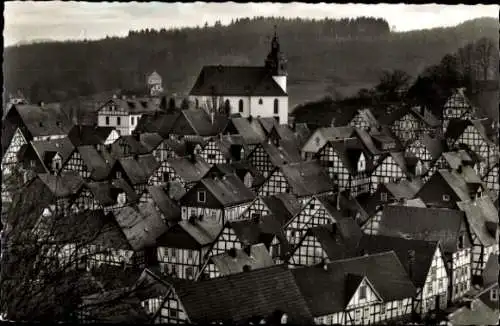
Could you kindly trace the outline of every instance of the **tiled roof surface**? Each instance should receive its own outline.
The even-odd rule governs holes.
[[[223,206],[231,206],[248,202],[252,201],[255,197],[255,193],[246,187],[244,183],[235,175],[228,174],[220,178],[205,178],[201,180],[201,182]]]
[[[333,190],[333,184],[324,169],[315,161],[291,163],[281,167],[281,171],[290,185],[293,193],[300,197],[324,193]]]

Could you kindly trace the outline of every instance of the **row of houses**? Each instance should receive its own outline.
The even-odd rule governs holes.
[[[8,142],[1,164],[5,176],[19,172],[24,194],[48,194],[33,213],[34,234],[43,235],[43,225],[62,216],[73,216],[73,226],[84,224],[91,229],[82,233],[81,239],[72,235],[56,254],[61,263],[74,258],[76,268],[83,266],[91,271],[103,265],[130,266],[137,269],[157,267],[156,276],[170,280],[161,295],[142,302],[156,322],[312,321],[324,324],[373,324],[387,320],[421,316],[457,303],[475,288],[472,285],[483,286],[489,259],[498,253],[498,147],[484,120],[450,118],[442,135],[442,125],[430,122],[430,115],[406,107],[379,123],[368,110],[360,110],[348,125],[312,129],[306,124],[278,125],[273,119],[208,114],[204,110],[188,110],[142,115],[132,135],[120,135],[114,128],[73,125],[55,112],[28,105],[13,105],[7,116],[3,137]],[[32,115],[51,114],[54,126],[38,122]],[[89,244],[83,234],[102,234]],[[217,296],[217,308],[207,303]],[[456,92],[447,105],[464,93]]]

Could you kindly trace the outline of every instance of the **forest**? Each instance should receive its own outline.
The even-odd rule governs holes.
[[[455,52],[459,48],[482,37],[498,39],[498,22],[493,18],[485,18],[468,21],[455,27],[431,29],[400,33],[391,31],[387,21],[369,17],[335,20],[329,19],[315,20],[254,17],[236,20],[227,26],[218,22],[212,26],[206,25],[194,28],[130,31],[128,36],[123,38],[113,37],[95,41],[51,42],[12,46],[4,49],[4,83],[7,93],[21,92],[32,101],[57,102],[116,89],[135,89],[144,87],[146,75],[155,70],[163,77],[164,86],[168,94],[185,95],[190,89],[202,66],[210,64],[241,65],[262,65],[267,54],[270,40],[276,24],[282,49],[288,58],[290,106],[294,107],[299,104],[329,96],[335,97],[355,94],[360,88],[369,88],[378,82],[384,71],[403,70],[413,79],[430,66],[439,62],[444,55]]]

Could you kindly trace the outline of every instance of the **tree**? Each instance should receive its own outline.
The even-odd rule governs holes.
[[[93,251],[88,249],[98,242],[111,237],[114,227],[105,219],[95,211],[86,210],[78,212],[59,211],[55,209],[56,199],[44,187],[42,182],[36,178],[31,181],[24,183],[18,180],[17,190],[12,194],[9,208],[4,218],[2,245],[0,284],[0,310],[2,317],[9,320],[34,322],[55,321],[73,322],[77,320],[77,312],[82,303],[83,296],[101,291],[100,284],[93,282],[87,269],[89,260],[94,259],[96,255],[107,254],[106,250],[98,249]],[[100,306],[115,305],[116,301],[100,302]],[[131,288],[128,293],[136,290]],[[22,170],[18,165],[17,169]]]
[[[400,70],[396,70],[391,72],[387,71],[383,72],[379,82],[374,89],[382,99],[387,100],[399,100],[401,92],[405,92],[408,87],[409,83],[411,77],[405,72]]]
[[[498,64],[498,51],[495,46],[491,39],[487,38],[480,38],[475,44],[475,51],[478,67],[482,73],[482,79],[486,81],[489,79],[490,72],[493,67],[493,63],[496,61]]]

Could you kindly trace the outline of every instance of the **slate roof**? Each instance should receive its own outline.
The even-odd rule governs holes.
[[[485,246],[490,246],[497,243],[496,234],[496,227],[490,231],[488,227],[488,222],[492,223],[496,226],[498,222],[498,211],[489,197],[485,196],[477,199],[473,202],[469,201],[465,202],[458,202],[457,205],[465,214],[469,226],[472,233],[476,234],[480,243]]]
[[[445,254],[448,253],[456,252],[460,228],[465,219],[465,215],[462,211],[448,209],[428,208],[415,207],[398,205],[389,205],[384,207],[380,222],[379,234],[388,236],[392,236],[410,239],[432,241],[440,241]]]
[[[196,156],[177,158],[167,160],[168,163],[179,177],[181,177],[187,183],[200,181],[206,174],[210,170],[211,165],[205,161],[202,157],[196,155]]]
[[[499,264],[499,255],[497,254],[490,254],[490,255],[487,261],[484,269],[482,275],[484,285],[487,286],[496,283],[498,283],[498,277],[500,269]]]
[[[459,308],[449,315],[448,316],[448,321],[454,325],[493,325],[498,323],[499,317],[499,313],[497,309],[492,309],[480,300],[475,298],[470,304]]]
[[[119,209],[114,213],[115,218],[131,245],[135,252],[155,245],[158,237],[167,231],[167,227],[151,203],[141,204],[136,207],[127,206]]]
[[[112,197],[111,184],[107,181],[103,181],[99,182],[89,182],[84,185],[90,190],[93,195],[95,200],[104,206],[110,206],[114,204],[116,199]]]
[[[414,117],[421,122],[425,123],[428,127],[438,127],[442,124],[438,119],[431,114],[422,115],[418,110],[418,108],[409,106],[405,106],[395,110],[390,114],[381,117],[380,120],[381,124],[390,125],[396,121],[402,118],[407,114],[411,114]]]
[[[81,188],[84,183],[83,179],[77,174],[72,172],[67,172],[56,176],[52,174],[46,173],[42,174],[38,174],[38,178],[44,183],[55,197],[70,197],[68,196],[76,195]]]
[[[355,133],[354,127],[350,126],[341,126],[339,127],[327,127],[319,128],[318,130],[323,137],[328,141],[335,141],[341,139],[348,138],[352,137]]]
[[[306,304],[294,280],[292,273],[284,266],[273,266],[240,273],[194,283],[186,283],[175,286],[175,291],[183,306],[190,321],[194,323],[208,323],[218,321],[230,321],[234,323],[247,321],[253,317],[267,318],[277,311],[280,311],[287,314],[289,323],[297,324],[313,322]]]
[[[247,119],[249,118],[237,117],[231,117],[230,122],[234,127],[239,135],[243,138],[246,144],[257,144],[264,141],[266,136],[265,132],[259,123],[252,122]]]
[[[367,131],[360,128],[354,128],[356,133],[356,137],[361,141],[363,145],[366,149],[371,155],[377,155],[382,153],[377,147],[374,142],[371,136]]]
[[[265,177],[257,171],[258,170],[246,161],[239,161],[237,162],[225,163],[217,164],[213,165],[209,171],[204,175],[207,177],[213,173],[217,175],[221,176],[229,174],[235,174],[242,180],[244,180],[245,174],[250,173],[254,179],[253,178],[252,184],[252,188],[258,187],[262,185],[265,181]]]
[[[294,216],[299,213],[302,207],[301,203],[294,194],[287,193],[280,193],[270,196],[260,197],[269,209],[274,217],[284,225],[287,222]]]
[[[252,120],[253,121],[255,120],[258,121],[266,133],[267,136],[271,131],[273,127],[277,124],[277,120],[275,118],[271,117],[258,117]]]
[[[283,141],[284,142],[280,142],[280,146],[275,146],[274,144],[267,142],[262,143],[261,145],[264,150],[268,155],[271,162],[274,166],[279,166],[293,162],[298,162],[302,161],[301,155],[299,150],[295,143]]]
[[[150,151],[140,140],[136,139],[136,135],[121,135],[111,146],[111,155],[116,158],[125,157],[125,156],[146,154],[150,152]],[[127,149],[127,152],[125,152],[125,145]]]
[[[127,112],[130,114],[139,114],[151,112],[158,111],[160,110],[159,106],[155,104],[153,100],[149,98],[128,98],[124,99],[120,98],[112,98],[102,106],[113,104],[115,105],[123,111]]]
[[[87,168],[90,173],[91,180],[99,181],[104,180],[108,177],[112,167],[113,162],[106,162],[106,160],[96,148],[92,145],[78,146],[76,150],[80,155],[84,164]]]
[[[416,195],[420,189],[419,185],[414,182],[410,182],[406,180],[402,180],[396,183],[392,182],[381,184],[397,199],[413,199]]]
[[[429,152],[433,159],[433,161],[437,160],[441,155],[444,152],[448,150],[446,140],[443,138],[436,137],[432,137],[428,134],[424,134],[421,140],[422,142]]]
[[[444,170],[439,170],[435,173],[439,173],[452,190],[459,198],[462,201],[467,201],[471,199],[468,186],[466,182],[463,177],[461,177],[458,173],[454,173],[443,169]]]
[[[231,256],[230,252],[217,255],[211,257],[210,260],[216,267],[221,276],[239,273],[243,272],[245,265],[251,268],[251,270],[273,266],[274,262],[264,244],[257,244],[249,247],[250,251],[249,255],[244,249],[234,249],[235,257]]]
[[[380,235],[363,235],[357,248],[358,255],[382,253],[393,250],[417,288],[421,288],[424,286],[428,272],[431,266],[434,255],[440,244],[436,241],[413,240],[396,237],[392,237]],[[410,264],[410,251],[414,251],[414,261]]]
[[[379,254],[334,261],[326,264],[326,270],[322,265],[293,269],[292,272],[313,316],[317,317],[343,311],[351,298],[355,287],[352,282],[359,284],[361,278],[366,277],[384,302],[413,297],[417,292],[401,263],[393,251]]]
[[[94,145],[103,144],[115,128],[113,127],[96,126],[90,125],[76,125],[68,132],[68,137],[71,141],[75,147],[89,145]]]
[[[171,134],[184,135],[192,135],[192,131],[196,135],[204,137],[215,136],[222,132],[226,127],[228,123],[228,118],[226,115],[218,114],[214,114],[214,123],[212,123],[210,115],[203,109],[189,109],[181,111],[181,115],[176,122],[171,130]],[[191,127],[191,129],[185,128],[185,124]],[[179,122],[184,121],[184,124]]]
[[[172,284],[169,283],[167,279],[155,273],[151,270],[146,268],[142,272],[136,282],[134,286],[134,291],[136,296],[142,301],[149,299],[157,298],[161,298],[165,297],[168,293],[168,291],[172,288]]]
[[[471,125],[471,121],[469,120],[465,120],[455,118],[451,119],[450,119],[449,123],[446,129],[445,136],[446,139],[450,139],[455,140],[462,135],[466,128],[470,125]]]
[[[190,95],[217,96],[286,96],[286,94],[280,86],[273,79],[269,70],[264,67],[236,66],[204,66],[201,71],[193,87],[190,92]]]
[[[141,116],[134,131],[141,133],[157,133],[164,137],[168,137],[170,132],[178,118],[181,116],[181,112],[177,111],[172,112],[159,112],[156,114],[145,114]]]
[[[247,188],[243,182],[235,175],[228,174],[220,178],[205,178],[200,181],[214,197],[218,200],[220,204],[226,207],[240,204],[252,201],[256,196],[254,192]]]
[[[222,225],[214,222],[202,220],[190,221],[182,220],[161,235],[157,240],[157,245],[159,246],[173,248],[193,249],[195,250],[212,244],[217,238],[222,230]]]
[[[60,108],[52,106],[47,106],[41,107],[36,105],[26,104],[21,104],[12,106],[11,112],[15,108],[29,131],[33,137],[41,136],[62,135],[67,135],[73,126],[71,122],[67,118]]]
[[[124,171],[132,183],[132,185],[144,184],[148,182],[149,178],[156,170],[160,165],[160,164],[155,158],[152,154],[148,154],[135,157],[123,157],[118,160]]]
[[[333,190],[333,185],[324,169],[315,161],[292,163],[279,167],[292,189],[292,192],[299,197],[314,195],[328,192]]]
[[[350,138],[338,139],[334,141],[329,141],[334,150],[337,154],[342,162],[343,166],[353,175],[357,175],[358,173],[357,163],[361,154],[365,155],[366,165],[366,170],[369,171],[373,170],[374,166],[372,160],[368,156],[363,147],[361,141],[357,138]]]
[[[162,187],[158,186],[148,186],[147,190],[152,197],[154,204],[156,204],[160,211],[168,222],[175,222],[181,220],[181,211],[179,206],[171,199],[170,199],[168,195]]]
[[[45,164],[49,163],[46,158],[48,154],[52,154],[59,153],[61,156],[63,164],[67,161],[71,155],[74,149],[74,147],[69,138],[65,137],[60,139],[49,140],[31,141],[31,145],[39,157],[41,161]]]
[[[148,151],[148,152],[152,152],[154,150],[162,143],[163,139],[163,137],[159,134],[155,132],[153,133],[141,133],[140,136],[140,141],[143,145]]]

